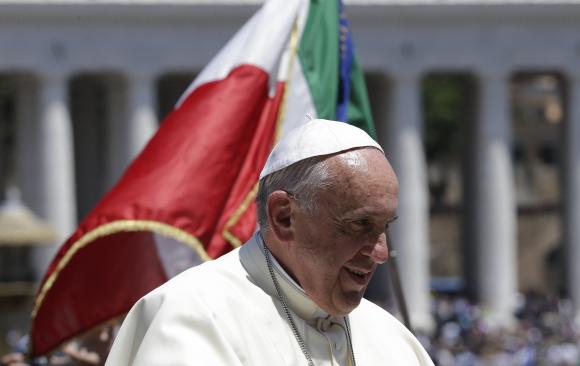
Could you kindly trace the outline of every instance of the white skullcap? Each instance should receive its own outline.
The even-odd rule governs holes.
[[[272,173],[287,167],[302,160],[313,157],[332,154],[356,148],[367,147],[374,147],[385,153],[379,144],[374,140],[364,131],[354,126],[341,122],[319,119],[314,120],[308,121],[293,129],[285,136],[280,140],[271,152],[265,165],[260,175],[260,179]]]

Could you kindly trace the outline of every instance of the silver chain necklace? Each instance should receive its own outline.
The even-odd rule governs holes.
[[[304,355],[308,363],[308,366],[315,366],[308,348],[298,330],[284,298],[278,281],[274,273],[273,267],[270,256],[271,254],[260,234],[262,241],[266,263],[273,283],[287,320],[290,325],[293,334],[298,343],[300,348]],[[349,322],[347,318],[343,317],[345,324],[347,336],[347,342],[350,353],[352,366],[356,366],[353,347],[352,344],[350,328]]]

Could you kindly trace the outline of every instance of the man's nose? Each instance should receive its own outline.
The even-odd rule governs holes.
[[[361,251],[363,255],[367,256],[376,263],[381,264],[386,262],[388,258],[388,249],[386,235],[384,232],[374,242],[365,246]]]

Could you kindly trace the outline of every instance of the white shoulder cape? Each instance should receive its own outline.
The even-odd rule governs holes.
[[[255,236],[247,244],[217,259],[187,270],[153,291],[137,302],[127,316],[119,332],[105,366],[125,366],[246,365],[307,365],[306,360],[287,322],[280,304],[270,283],[263,255]],[[363,299],[360,305],[349,314],[353,348],[357,366],[396,365],[433,365],[427,353],[413,335],[397,320],[381,308]],[[343,364],[343,359],[333,357],[333,346],[340,350],[343,342],[334,342],[312,326],[304,311],[311,305],[297,294],[292,294],[291,285],[286,280],[283,288],[286,295],[297,298],[289,302],[298,330],[311,349],[315,365]],[[321,344],[319,338],[330,341]]]

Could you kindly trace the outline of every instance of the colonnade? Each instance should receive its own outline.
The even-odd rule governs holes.
[[[386,149],[400,180],[399,218],[392,228],[392,242],[399,254],[399,265],[412,321],[418,329],[431,327],[429,272],[429,198],[423,136],[421,81],[428,73],[440,71],[470,73],[477,82],[476,109],[468,157],[470,189],[469,227],[473,229],[472,251],[473,287],[481,302],[499,323],[509,323],[517,292],[517,274],[516,203],[514,189],[509,85],[512,76],[520,71],[550,70],[563,75],[567,89],[567,107],[562,142],[563,162],[563,240],[566,250],[568,290],[580,313],[580,204],[580,70],[578,66],[580,5],[544,1],[516,4],[491,4],[475,0],[446,4],[436,1],[410,1],[404,5],[386,0],[349,6],[349,13],[359,59],[363,68],[385,74],[391,80],[383,116],[374,116],[384,121],[379,139]],[[203,7],[189,1],[165,5],[143,2],[128,7],[121,2],[99,4],[42,2],[31,4],[4,4],[0,2],[0,75],[22,75],[17,103],[19,178],[27,204],[57,228],[60,243],[74,230],[78,219],[75,174],[75,139],[69,97],[70,82],[76,75],[119,76],[120,83],[111,83],[108,104],[117,117],[106,121],[108,128],[107,147],[104,153],[109,171],[104,175],[109,187],[157,129],[156,82],[163,74],[202,68],[226,41],[257,8],[259,0],[246,5],[231,6],[232,1],[219,1]],[[43,271],[50,258],[46,252],[37,257],[39,273]]]
[[[472,225],[475,231],[473,247],[474,287],[481,302],[499,324],[510,323],[517,292],[517,266],[516,207],[511,157],[511,124],[508,88],[511,74],[506,72],[475,72],[478,83],[477,117],[474,123],[473,153],[470,157],[474,186]],[[398,219],[392,229],[392,242],[399,254],[399,266],[412,321],[418,328],[429,328],[433,325],[430,314],[429,227],[429,197],[427,183],[427,170],[422,133],[423,119],[421,104],[421,81],[425,73],[413,73],[389,74],[391,80],[388,107],[388,124],[379,138],[385,147],[399,178],[400,188]],[[34,84],[37,115],[32,131],[37,130],[36,158],[40,161],[38,176],[24,176],[20,178],[35,181],[40,201],[36,205],[41,215],[49,219],[58,231],[60,243],[74,230],[77,220],[75,189],[74,146],[68,87],[71,75],[58,73],[50,75],[41,74]],[[568,117],[564,124],[565,131],[563,144],[565,157],[563,230],[569,270],[567,274],[570,294],[576,301],[580,300],[580,255],[580,155],[580,79],[573,74],[569,79]],[[156,82],[157,74],[129,74],[125,79],[123,105],[115,107],[125,111],[109,135],[117,141],[110,146],[115,153],[108,156],[117,170],[126,165],[142,148],[157,129],[156,96]],[[50,258],[45,251],[36,262],[39,270],[43,270]],[[25,131],[21,131],[25,144],[31,143]],[[27,104],[19,104],[21,109],[31,107]]]
[[[481,304],[490,321],[496,324],[507,325],[513,323],[513,312],[517,298],[517,208],[512,159],[510,96],[509,92],[511,77],[517,70],[512,72],[484,69],[473,72],[477,81],[476,108],[472,137],[469,142],[474,145],[467,149],[473,190],[469,197],[472,210],[463,210],[473,232],[469,237],[474,241],[468,243],[472,276],[470,286]],[[421,99],[421,80],[430,70],[423,72],[391,74],[388,126],[379,138],[387,150],[398,176],[400,188],[398,219],[392,230],[392,244],[397,250],[404,291],[412,322],[419,328],[429,329],[433,326],[430,314],[429,275],[429,201],[427,173],[423,140],[423,121]],[[566,250],[567,290],[576,304],[580,303],[580,213],[580,83],[573,72],[567,79],[568,99],[563,146],[565,157],[563,191],[563,241]]]

